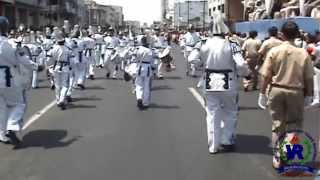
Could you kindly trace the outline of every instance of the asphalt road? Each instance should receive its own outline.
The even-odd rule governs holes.
[[[97,80],[89,82],[87,91],[76,91],[76,99],[72,106],[66,111],[61,111],[54,106],[22,133],[24,143],[21,149],[15,150],[10,146],[0,145],[0,180],[7,180],[133,180],[260,180],[289,179],[293,178],[280,178],[273,170],[271,166],[271,150],[270,145],[271,123],[268,113],[257,108],[257,92],[245,93],[241,92],[240,97],[241,106],[237,140],[237,151],[233,153],[212,155],[208,154],[205,117],[205,111],[187,88],[195,86],[197,79],[185,77],[182,55],[175,51],[177,70],[169,74],[165,80],[158,80],[153,82],[152,101],[151,107],[148,111],[140,112],[136,107],[135,98],[131,92],[131,84],[118,80],[108,80],[104,78],[104,72],[99,70]],[[29,107],[26,120],[53,100],[53,92],[47,88],[47,82],[43,81],[39,89],[29,92]],[[319,111],[315,110],[306,114],[306,129],[316,137],[319,127]]]

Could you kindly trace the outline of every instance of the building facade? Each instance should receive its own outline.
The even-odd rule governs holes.
[[[243,13],[244,7],[242,3],[242,0],[208,0],[209,16],[212,17],[214,12],[220,11],[225,17],[229,23],[230,24],[232,24],[236,22],[244,20],[243,19]]]
[[[86,3],[88,11],[87,12],[88,21],[87,21],[89,25],[93,25],[95,26],[100,25],[106,27],[113,27],[117,29],[121,29],[124,25],[124,21],[123,8],[120,6],[107,5],[103,5],[99,4],[92,0],[87,0]]]
[[[184,1],[179,1],[175,2],[174,7],[174,26],[180,28],[186,27],[189,24],[193,24],[195,27],[200,28],[206,28],[208,27],[210,22],[209,19],[209,14],[208,1],[206,0],[188,0]]]

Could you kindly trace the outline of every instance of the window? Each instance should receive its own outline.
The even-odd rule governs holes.
[[[209,8],[209,16],[212,16],[212,10],[213,9]]]
[[[213,12],[216,11],[216,7],[213,7]]]
[[[224,13],[225,11],[225,5],[223,3],[221,6],[221,12]]]

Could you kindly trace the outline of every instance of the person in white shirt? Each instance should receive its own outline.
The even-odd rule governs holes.
[[[224,20],[221,12],[214,15],[213,37],[208,39],[206,43],[202,47],[200,51],[200,56],[205,65],[205,72],[204,76],[205,80],[205,94],[204,96],[207,107],[207,123],[208,137],[209,153],[214,154],[223,151],[232,151],[234,148],[234,138],[238,116],[238,100],[237,100],[239,89],[239,76],[248,76],[248,67],[243,57],[240,45],[232,41],[225,38],[225,34],[229,32],[229,28],[224,24]],[[222,122],[224,123],[224,127],[220,127]]]

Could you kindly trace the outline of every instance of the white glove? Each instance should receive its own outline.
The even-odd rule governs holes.
[[[265,109],[266,109],[267,105],[267,96],[264,94],[260,93],[259,95],[258,104],[260,108]]]
[[[304,99],[304,105],[306,106],[310,106],[311,105],[313,101],[313,97],[311,96],[306,96]]]

